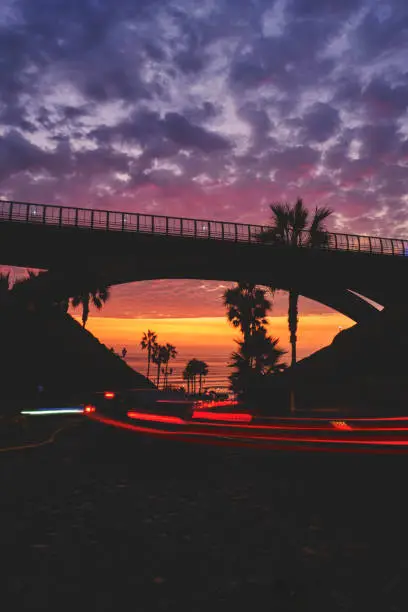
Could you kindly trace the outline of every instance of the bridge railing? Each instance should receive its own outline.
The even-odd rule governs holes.
[[[244,243],[259,243],[259,235],[270,228],[266,226],[166,216],[68,207],[0,200],[0,221],[6,221],[62,227],[84,228],[95,230],[133,232],[203,239],[223,240]],[[389,255],[408,255],[408,240],[336,233],[328,233],[326,242],[319,249],[362,252]],[[301,247],[310,248],[309,233],[303,232],[301,238]]]

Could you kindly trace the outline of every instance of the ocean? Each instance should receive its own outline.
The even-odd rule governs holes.
[[[213,352],[206,349],[201,349],[197,352],[185,350],[173,360],[169,364],[169,368],[173,368],[173,372],[169,379],[169,384],[176,386],[185,386],[186,384],[182,377],[182,373],[186,365],[190,359],[195,358],[206,362],[210,371],[203,384],[203,389],[216,389],[220,391],[228,390],[229,383],[228,376],[232,370],[227,365],[230,358],[230,352]],[[141,374],[146,375],[147,371],[147,356],[145,352],[138,351],[133,352],[129,351],[126,356],[126,363]],[[150,370],[151,379],[155,382],[155,376],[157,372],[157,366],[151,363]]]

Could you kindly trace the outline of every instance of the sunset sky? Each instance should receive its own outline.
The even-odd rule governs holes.
[[[122,347],[126,347],[130,354],[142,353],[139,345],[143,333],[150,329],[156,332],[160,343],[170,343],[176,346],[179,353],[177,362],[183,361],[184,355],[190,354],[202,359],[206,359],[208,354],[221,353],[228,357],[235,348],[234,339],[239,338],[239,333],[227,323],[225,317],[181,318],[159,319],[130,319],[103,317],[92,317],[87,325],[88,329],[109,347],[113,347],[117,352],[121,352]],[[339,331],[348,327],[353,324],[350,320],[339,314],[334,313],[326,315],[308,315],[300,318],[298,332],[299,337],[298,346],[298,357],[301,358],[330,343]],[[289,352],[289,339],[287,329],[287,320],[285,316],[269,317],[268,326],[269,330],[272,335],[279,338],[279,347]],[[284,357],[288,362],[289,357]]]
[[[408,3],[404,0],[113,0],[2,0],[0,15],[0,195],[5,199],[257,223],[268,222],[270,202],[303,198],[306,206],[327,205],[335,211],[328,225],[331,230],[408,237]],[[223,317],[221,295],[227,284],[203,281],[156,281],[117,287],[102,317],[140,319],[203,317]],[[341,319],[320,305],[302,299],[301,312],[312,317],[315,340],[331,315],[334,333]],[[285,295],[277,295],[273,315],[284,317],[288,308]]]

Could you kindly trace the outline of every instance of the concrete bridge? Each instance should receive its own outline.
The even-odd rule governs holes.
[[[50,273],[36,280],[38,288],[45,287],[58,299],[76,294],[79,279],[86,278],[111,285],[151,279],[198,279],[228,281],[245,280],[286,290],[293,288],[304,296],[322,303],[359,322],[378,313],[377,309],[355,293],[385,306],[408,304],[408,240],[336,233],[329,233],[327,243],[318,247],[308,246],[308,233],[304,231],[299,247],[260,244],[258,237],[268,226],[122,212],[5,201],[0,201],[0,264],[45,269]]]

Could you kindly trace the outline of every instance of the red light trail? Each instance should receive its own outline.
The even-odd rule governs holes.
[[[127,414],[128,417],[133,419],[149,421],[154,422],[168,423],[179,424],[184,424],[185,422],[184,420],[178,417],[163,415],[152,414],[136,412],[137,411],[129,411]]]
[[[175,440],[195,441],[203,443],[265,448],[285,450],[310,450],[331,451],[335,450],[367,453],[408,452],[408,427],[394,428],[354,428],[341,426],[337,428],[333,422],[329,422],[331,426],[309,427],[299,424],[298,428],[293,424],[288,427],[276,425],[270,426],[249,424],[245,421],[241,423],[225,422],[186,421],[178,417],[129,411],[128,418],[146,422],[146,424],[135,424],[104,417],[95,413],[88,416],[106,424],[141,433],[171,438]],[[209,419],[239,416],[237,414],[218,414],[209,412]],[[360,419],[367,422],[371,421],[396,420],[407,421],[407,417],[398,418],[388,417],[384,419]],[[400,435],[395,439],[382,435],[388,432],[397,432],[405,435]],[[239,414],[245,420],[252,415]],[[362,432],[369,434],[367,438],[361,437]],[[170,425],[171,429],[159,428]],[[313,430],[314,434],[306,433]],[[296,417],[291,417],[292,423]],[[203,418],[203,411],[199,412]]]

